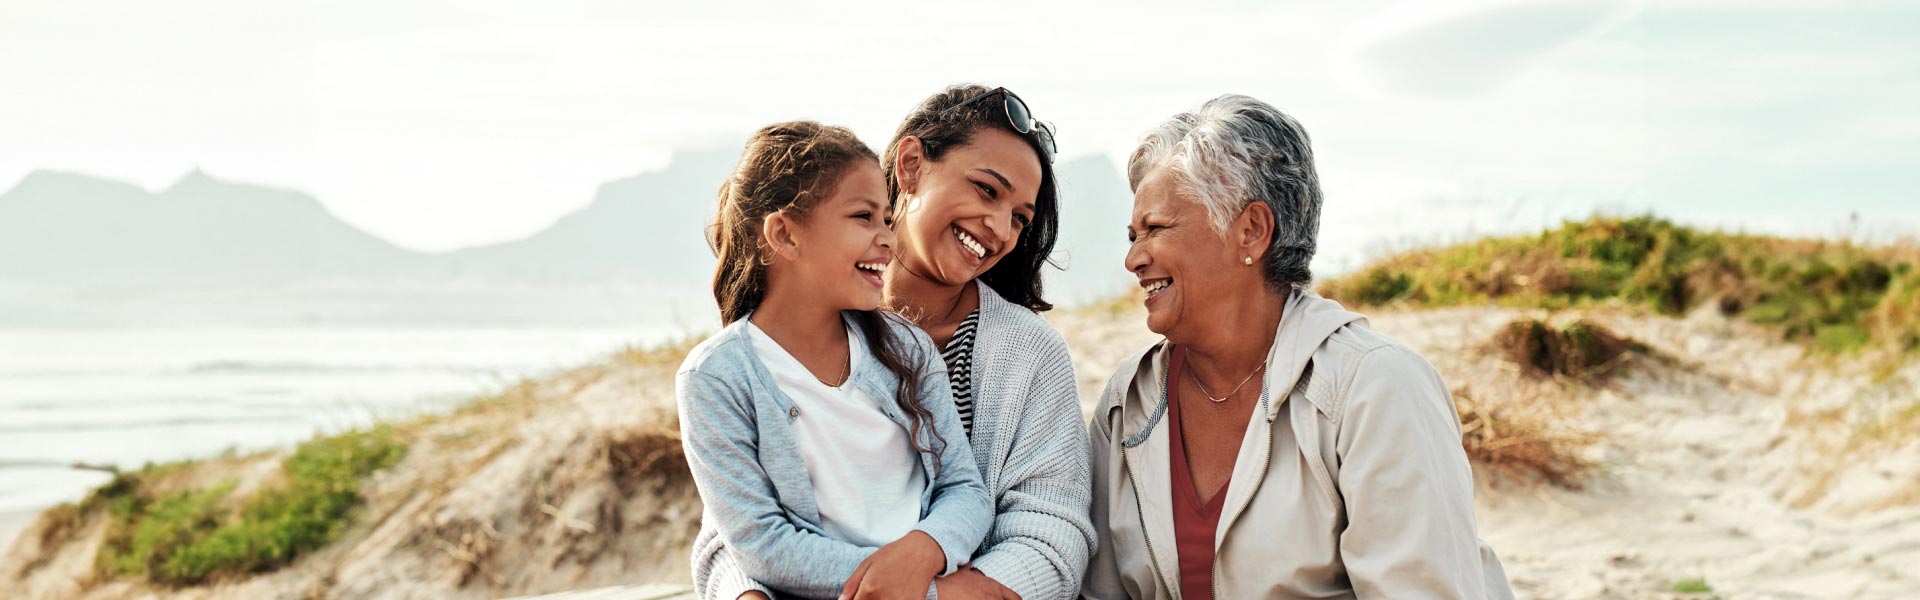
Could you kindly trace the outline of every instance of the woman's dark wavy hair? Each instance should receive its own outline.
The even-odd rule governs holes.
[[[979,279],[1008,300],[1034,311],[1048,311],[1054,306],[1043,299],[1042,268],[1048,264],[1057,239],[1059,222],[1057,188],[1053,166],[1033,135],[1019,133],[1011,124],[1003,102],[996,98],[983,99],[943,115],[942,111],[992,88],[979,85],[958,85],[946,89],[924,100],[904,119],[886,150],[882,165],[890,196],[897,202],[901,191],[895,172],[899,142],[910,135],[920,140],[926,160],[937,161],[948,152],[971,143],[974,134],[984,129],[1000,129],[1021,137],[1033,148],[1040,163],[1042,176],[1035,203],[1035,213],[1031,222],[1020,234],[1013,250]]]
[[[761,225],[768,216],[782,211],[804,221],[821,200],[831,197],[840,178],[861,160],[872,164],[878,157],[848,129],[806,121],[777,123],[761,129],[750,138],[734,170],[718,191],[716,218],[708,232],[709,245],[719,260],[711,287],[725,325],[745,317],[760,306],[767,294],[766,249],[760,239]],[[910,416],[909,441],[916,451],[939,456],[947,444],[932,426],[932,412],[917,398],[916,387],[923,374],[904,346],[914,341],[895,336],[886,314],[879,310],[849,311],[864,335],[865,345],[899,382],[895,393],[897,405]],[[933,444],[924,443],[922,430],[932,434]]]

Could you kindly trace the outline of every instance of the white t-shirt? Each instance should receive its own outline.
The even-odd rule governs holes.
[[[920,519],[920,500],[927,484],[917,453],[912,447],[906,430],[883,413],[873,398],[853,384],[856,373],[851,373],[840,388],[821,383],[804,365],[758,327],[749,322],[745,326],[751,337],[754,349],[782,391],[795,403],[799,413],[789,421],[809,474],[824,529],[831,537],[863,546],[883,546],[910,532]],[[858,371],[866,351],[852,324],[847,324],[850,368]]]

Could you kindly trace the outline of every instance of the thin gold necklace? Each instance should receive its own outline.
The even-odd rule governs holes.
[[[1216,398],[1207,389],[1198,377],[1194,369],[1187,369],[1187,373],[1206,398],[1211,402],[1216,403],[1221,403],[1229,399],[1247,384],[1256,375],[1263,371],[1266,363],[1262,361],[1259,366],[1232,390],[1226,395]]]
[[[815,375],[816,380],[830,388],[837,388],[845,384],[850,377],[850,360],[847,358],[843,358],[842,365],[842,369],[840,370],[839,383],[831,383]],[[849,349],[849,354],[851,353],[851,349]]]
[[[850,339],[847,351],[842,357],[842,362],[838,384],[829,382],[815,375],[816,380],[830,388],[837,388],[845,384],[850,377],[850,361],[853,350]]]

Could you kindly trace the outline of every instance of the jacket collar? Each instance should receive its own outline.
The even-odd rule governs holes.
[[[1275,400],[1266,404],[1265,419],[1270,423],[1277,417],[1286,399],[1307,373],[1312,356],[1335,332],[1355,322],[1365,323],[1365,316],[1344,309],[1338,302],[1325,299],[1312,292],[1296,290],[1290,294],[1285,307],[1281,323],[1277,328],[1267,358],[1266,388]],[[1323,416],[1333,417],[1332,400],[1318,395],[1306,395]]]
[[[1313,354],[1332,334],[1352,323],[1365,323],[1365,316],[1344,309],[1338,302],[1322,298],[1312,292],[1296,290],[1288,295],[1281,321],[1273,333],[1273,342],[1268,353],[1264,383],[1268,392],[1262,415],[1269,424],[1278,416],[1294,387],[1300,383],[1308,368]],[[1167,407],[1166,383],[1169,343],[1163,339],[1123,362],[1115,382],[1129,382],[1117,388],[1110,387],[1104,395],[1109,396],[1103,404],[1120,410],[1124,420],[1116,430],[1124,435],[1122,446],[1130,448],[1145,442],[1161,420]],[[1332,399],[1308,395],[1316,410],[1330,419],[1333,415]]]
[[[879,360],[871,348],[859,350],[860,361],[852,366],[850,375],[855,386],[873,399],[885,415],[906,428],[909,422],[896,403],[890,401],[894,396],[898,379]],[[766,382],[773,399],[780,410],[789,411],[795,407],[794,402],[778,386],[773,384],[774,378],[752,345],[751,335],[746,328],[751,312],[726,326],[721,332],[728,342],[740,344],[746,354],[756,379]],[[866,339],[865,331],[856,320],[843,311],[840,316],[854,339],[854,343],[864,344]]]

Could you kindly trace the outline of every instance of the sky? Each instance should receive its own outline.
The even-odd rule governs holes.
[[[0,190],[37,168],[75,171],[162,188],[196,167],[221,178],[306,190],[346,221],[407,248],[438,251],[523,237],[584,206],[601,183],[665,165],[677,149],[735,147],[758,125],[800,117],[845,125],[878,147],[913,104],[947,84],[973,82],[1008,86],[1057,127],[1063,156],[1098,154],[1122,161],[1141,132],[1169,116],[1229,91],[1261,98],[1299,118],[1312,134],[1327,197],[1322,226],[1322,259],[1336,269],[1391,249],[1540,226],[1593,213],[1653,213],[1711,227],[1795,235],[1904,236],[1920,226],[1920,6],[1890,2],[1803,3],[1759,1],[1204,2],[703,2],[91,1],[9,1],[0,14]]]

